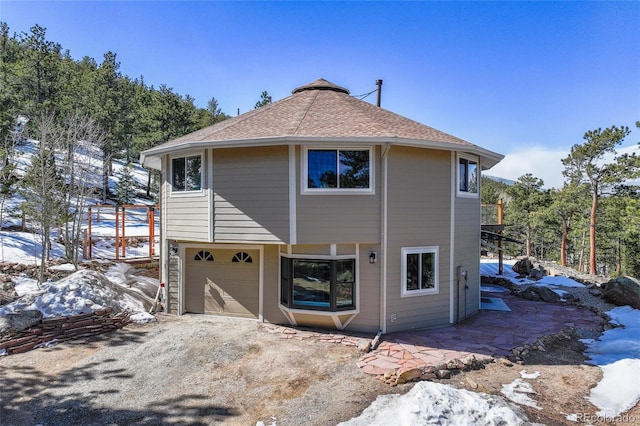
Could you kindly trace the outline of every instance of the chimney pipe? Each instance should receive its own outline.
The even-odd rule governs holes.
[[[382,79],[378,79],[377,81],[376,79],[377,91],[377,99],[376,104],[379,108],[381,105],[381,89],[383,81]]]

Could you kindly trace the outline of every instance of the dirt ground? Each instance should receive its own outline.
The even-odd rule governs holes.
[[[357,369],[356,362],[360,354],[355,348],[333,343],[284,339],[259,327],[255,321],[206,316],[169,316],[160,314],[158,322],[144,325],[130,325],[119,331],[87,341],[78,341],[0,358],[1,398],[0,425],[126,425],[130,424],[255,425],[260,421],[268,425],[334,425],[358,415],[379,395],[390,393],[405,393],[412,387],[412,383],[391,387]],[[601,377],[600,369],[584,364],[583,345],[573,335],[571,340],[561,339],[547,346],[546,351],[532,351],[523,363],[497,362],[488,364],[484,369],[460,373],[440,382],[477,392],[500,395],[501,387],[520,377],[520,371],[540,372],[538,379],[529,380],[537,394],[533,396],[541,410],[523,406],[531,422],[549,425],[577,424],[566,419],[568,413],[579,415],[578,424],[606,424],[633,425],[640,419],[640,407],[636,406],[617,422],[595,417],[597,409],[585,399]]]
[[[2,401],[0,419],[1,425],[126,425],[131,424],[254,425],[260,420],[267,425],[333,425],[356,416],[380,394],[406,392],[410,387],[393,388],[361,372],[356,365],[359,354],[356,348],[339,344],[283,339],[260,328],[255,321],[207,316],[175,316],[159,315],[159,322],[142,325],[128,325],[123,329],[96,339],[72,342],[0,358],[0,396]]]
[[[355,364],[362,354],[353,347],[313,340],[282,339],[280,335],[266,331],[253,320],[196,315],[174,316],[159,314],[157,323],[131,324],[121,330],[88,340],[80,340],[0,358],[0,425],[218,425],[255,425],[259,422],[269,425],[335,425],[359,415],[378,395],[404,393],[412,388],[412,383],[392,387],[361,371]],[[527,380],[536,392],[532,397],[541,409],[522,406],[530,422],[547,425],[633,425],[640,424],[640,404],[616,419],[607,419],[596,416],[597,408],[586,399],[601,378],[600,368],[585,364],[584,347],[576,334],[565,334],[565,338],[551,340],[544,351],[531,351],[521,364],[502,360],[486,365],[484,369],[459,373],[439,382],[472,391],[500,395],[502,387],[521,377],[520,372],[540,372],[539,378]],[[567,414],[576,414],[578,422],[567,420]]]

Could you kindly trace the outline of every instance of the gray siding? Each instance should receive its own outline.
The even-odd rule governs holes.
[[[279,267],[280,262],[279,253],[279,246],[275,245],[265,245],[264,248],[264,294],[264,312],[263,310],[264,321],[275,324],[289,324],[287,319],[279,308],[279,288],[280,284]]]
[[[393,146],[388,155],[388,224],[387,253],[388,260],[387,275],[387,311],[386,315],[387,333],[402,329],[438,326],[448,324],[450,320],[450,256],[451,192],[451,153],[443,151],[430,150]],[[439,294],[401,297],[401,285],[402,247],[439,246]],[[389,321],[393,313],[397,319],[393,322]]]
[[[319,244],[365,242],[374,243],[380,241],[380,211],[381,207],[380,188],[380,148],[376,147],[373,157],[374,165],[375,194],[301,194],[300,187],[301,177],[300,179],[302,157],[299,146],[296,150],[296,170],[297,244]]]
[[[213,152],[214,224],[214,242],[287,242],[289,238],[289,201],[288,148],[284,146],[274,147],[235,149],[218,149]]]
[[[456,319],[462,319],[476,313],[479,309],[480,278],[479,274],[481,211],[479,198],[457,197],[454,232],[456,243],[454,257],[454,265],[459,266],[468,272],[466,285],[470,288],[465,290],[464,283],[457,283],[459,290],[457,300]]]
[[[164,216],[166,235],[163,236],[168,239],[198,241],[200,242],[209,240],[209,229],[210,224],[209,199],[207,195],[207,172],[204,173],[204,178],[202,184],[204,190],[200,193],[191,195],[187,194],[180,194],[176,195],[171,193],[170,172],[170,159],[165,156],[164,180],[162,183],[162,196],[164,207],[163,218]],[[204,156],[203,167],[205,171],[208,163],[205,154]]]
[[[377,332],[380,328],[380,262],[372,264],[368,262],[368,253],[375,250],[379,255],[380,251],[379,246],[371,246],[361,245],[359,253],[359,280],[358,303],[359,312],[355,318],[350,322],[346,329],[350,331]]]

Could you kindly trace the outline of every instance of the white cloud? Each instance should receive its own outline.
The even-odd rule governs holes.
[[[491,169],[485,172],[488,175],[509,179],[515,181],[520,177],[528,173],[543,180],[545,188],[561,188],[565,178],[561,175],[564,168],[562,164],[561,159],[566,157],[570,152],[566,150],[554,150],[544,147],[533,147],[524,150],[506,154],[503,160]]]
[[[508,179],[515,181],[520,177],[528,173],[543,180],[545,188],[562,188],[564,181],[564,177],[562,174],[564,167],[561,160],[569,155],[570,150],[556,150],[545,147],[538,146],[506,154],[503,160],[491,169],[484,173],[488,175]],[[636,144],[624,147],[620,147],[616,150],[618,154],[628,153],[629,154],[635,153],[640,155],[640,147]]]

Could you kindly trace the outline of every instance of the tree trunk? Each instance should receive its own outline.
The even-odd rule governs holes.
[[[590,216],[590,274],[594,275],[597,274],[596,259],[596,227],[597,211],[598,203],[597,186],[593,187],[592,202],[592,206]]]
[[[563,221],[563,228],[561,242],[561,251],[560,255],[561,261],[561,266],[565,266],[566,267],[567,260],[566,256],[567,256],[566,250],[567,251],[568,230],[568,226],[566,221]]]
[[[579,258],[578,271],[583,272],[584,272],[584,262],[585,242],[585,234],[584,230],[583,230],[581,242],[581,246]]]

